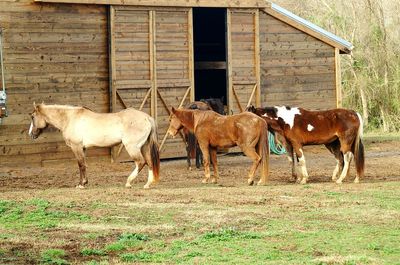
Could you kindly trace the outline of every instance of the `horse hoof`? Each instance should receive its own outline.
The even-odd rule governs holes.
[[[336,183],[337,184],[342,184],[342,181],[337,180]]]
[[[300,182],[300,184],[306,184],[307,182],[307,181],[304,177]]]
[[[254,180],[248,180],[248,185],[251,186],[254,184]]]
[[[81,189],[85,189],[85,186],[84,186],[80,184],[76,186],[76,188]]]
[[[354,178],[354,183],[357,183],[355,184],[359,183],[359,179],[357,177],[355,180]]]
[[[129,185],[128,183],[124,186],[127,188],[131,188],[132,187],[130,183]]]
[[[212,179],[211,182],[213,184],[217,184],[217,179]]]
[[[260,181],[256,184],[259,186],[263,186],[266,185],[266,182],[262,181]]]
[[[146,189],[150,189],[150,185],[148,184],[146,184],[146,186],[145,184],[143,188]]]
[[[208,183],[208,179],[203,179],[202,182],[203,184],[207,184]]]

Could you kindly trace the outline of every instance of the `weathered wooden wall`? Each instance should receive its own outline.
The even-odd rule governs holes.
[[[165,136],[169,125],[169,112],[172,106],[178,107],[181,103],[185,105],[190,101],[190,94],[193,90],[193,69],[192,18],[191,9],[187,8],[128,7],[122,6],[113,6],[111,14],[112,47],[111,52],[113,88],[115,95],[113,110],[117,110],[128,107],[142,108],[155,118],[158,126],[159,140],[162,145],[161,154],[162,158],[176,157],[185,155],[185,146],[182,137],[171,138]],[[124,159],[123,153],[119,159]]]
[[[263,106],[280,105],[284,105],[299,106],[312,109],[324,109],[336,107],[336,81],[335,58],[335,48],[269,15],[264,12],[260,12],[260,20],[261,74],[262,92],[261,101]]]
[[[47,4],[35,3],[30,0],[0,0],[0,25],[4,31],[4,52],[8,98],[9,117],[5,119],[0,127],[0,164],[35,162],[40,163],[46,160],[72,158],[73,154],[63,141],[59,132],[53,131],[47,132],[34,142],[28,137],[27,132],[30,121],[28,114],[34,101],[49,103],[83,105],[100,112],[116,111],[128,107],[141,108],[156,118],[159,131],[159,141],[164,143],[161,153],[162,157],[177,157],[185,155],[185,147],[180,136],[173,139],[165,137],[169,121],[169,107],[188,103],[194,96],[192,8],[186,8],[84,5],[80,4]],[[327,44],[287,24],[257,8],[251,9],[227,8],[227,43],[229,83],[228,98],[231,113],[236,113],[245,108],[248,102],[259,105],[289,105],[317,109],[337,107],[337,84],[341,80],[335,68],[338,62],[338,50]],[[89,156],[109,156],[109,149],[89,149]],[[111,95],[110,99],[109,81],[111,81]]]
[[[255,104],[257,95],[253,94],[253,97],[251,97],[254,87],[259,83],[259,68],[257,67],[259,52],[257,51],[259,47],[258,32],[258,9],[228,9],[228,58],[229,80],[230,87],[229,91],[230,113],[239,113],[245,109],[247,104],[250,100],[252,104]]]
[[[39,163],[44,160],[67,158],[73,157],[72,152],[64,143],[59,132],[54,131],[46,132],[34,142],[26,135],[30,122],[28,114],[33,110],[32,103],[37,102],[64,104],[84,105],[96,111],[109,112],[107,32],[107,11],[105,6],[68,5],[62,4],[39,4],[29,0],[0,0],[0,27],[3,28],[4,56],[9,117],[4,119],[0,129],[0,161],[1,165],[20,163]],[[94,149],[89,152],[89,156],[108,155],[109,149]]]

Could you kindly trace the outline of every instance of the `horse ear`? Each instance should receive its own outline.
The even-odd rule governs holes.
[[[176,109],[172,106],[171,110],[174,115],[176,111]]]
[[[33,106],[36,111],[37,108],[37,106],[34,100],[33,105]]]

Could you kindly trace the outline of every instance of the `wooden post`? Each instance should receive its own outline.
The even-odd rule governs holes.
[[[110,84],[111,94],[111,107],[110,105],[111,112],[115,112],[116,110],[117,90],[115,85],[116,83],[116,72],[115,51],[115,29],[114,31],[115,23],[115,10],[114,6],[111,5],[109,8],[109,67],[109,71],[111,74]]]
[[[256,83],[252,90],[252,92],[249,99],[247,104],[246,107],[246,108],[250,106],[251,104],[251,100],[252,102],[254,95],[257,93],[255,92],[260,90],[258,89],[257,85]]]
[[[254,19],[254,24],[255,38],[254,42],[255,52],[255,66],[256,84],[257,90],[255,94],[255,99],[256,105],[257,107],[261,107],[261,75],[260,62],[261,64],[260,55],[260,41],[259,16],[259,12],[258,8],[255,12]]]
[[[191,7],[188,12],[188,34],[189,64],[189,68],[188,66],[189,72],[189,77],[191,89],[190,94],[190,102],[193,102],[195,99],[195,93],[194,72],[194,57],[193,30],[193,10]]]
[[[116,112],[117,89],[115,85],[116,79],[116,74],[115,51],[115,29],[114,31],[115,23],[115,10],[114,6],[110,5],[108,14],[109,46],[109,73],[110,77],[109,81],[110,97],[110,112]],[[122,149],[122,143],[117,151],[115,147],[110,147],[110,153],[111,163],[115,162],[118,156]]]
[[[157,80],[156,53],[156,21],[155,23],[156,15],[156,11],[149,11],[149,36],[150,64],[150,68],[151,90],[151,115],[157,122]]]
[[[233,12],[229,9],[227,9],[227,66],[228,72],[227,70],[228,78],[227,77],[228,85],[228,98],[227,102],[228,104],[228,113],[232,115],[233,109],[233,99],[234,95],[233,88],[232,67],[232,48],[231,37],[232,39],[231,33],[232,29],[231,22],[231,12]]]
[[[342,107],[342,102],[341,83],[341,78],[340,59],[340,52],[338,48],[335,48],[335,80],[336,98],[336,107],[338,108]]]
[[[139,108],[139,110],[142,110],[146,102],[152,91],[152,87],[151,89],[150,87],[146,94]]]

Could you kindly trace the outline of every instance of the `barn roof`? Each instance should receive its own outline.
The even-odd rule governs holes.
[[[268,14],[322,41],[338,49],[343,53],[350,53],[353,48],[353,45],[347,41],[298,16],[283,8],[266,0],[35,0],[35,2],[60,3],[85,4],[114,5],[148,6],[177,7],[225,7],[248,8],[261,8]]]
[[[143,6],[173,7],[226,7],[249,8],[262,8],[270,6],[269,2],[265,0],[35,0],[35,2],[60,3],[90,4],[111,5],[120,5]]]
[[[305,32],[310,35],[327,43],[334,47],[338,48],[342,53],[350,54],[354,47],[351,43],[324,29],[314,24],[309,21],[302,18],[279,6],[275,4],[271,3],[271,5],[263,10],[270,15],[289,24],[294,27]]]

